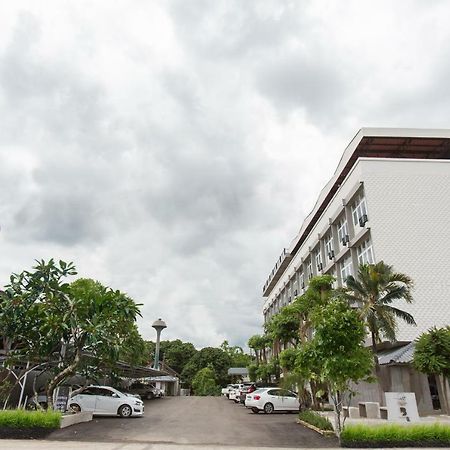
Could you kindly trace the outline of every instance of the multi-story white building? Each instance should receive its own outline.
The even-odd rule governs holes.
[[[411,313],[417,322],[417,328],[400,322],[397,337],[398,341],[410,341],[431,327],[450,325],[450,130],[390,129],[366,128],[360,130],[347,147],[333,177],[323,189],[312,211],[306,218],[289,248],[283,251],[263,288],[263,295],[266,299],[263,310],[265,321],[306,289],[310,278],[319,274],[332,274],[336,279],[336,285],[341,286],[348,275],[355,275],[359,264],[381,261],[393,266],[395,271],[407,274],[414,280],[413,304],[398,304],[401,308]]]

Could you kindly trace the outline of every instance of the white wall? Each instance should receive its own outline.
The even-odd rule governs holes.
[[[413,305],[398,305],[413,315],[418,325],[413,327],[400,323],[398,335],[398,340],[413,340],[417,335],[433,326],[444,326],[450,324],[450,161],[414,160],[385,160],[361,159],[360,163],[369,214],[369,222],[376,261],[382,260],[393,266],[395,270],[409,275],[415,281],[414,297],[415,301]]]

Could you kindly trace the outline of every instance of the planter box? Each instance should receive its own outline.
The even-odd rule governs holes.
[[[63,415],[61,419],[61,423],[60,428],[65,428],[72,425],[79,423],[92,421],[93,417],[93,413],[91,412],[78,412],[80,413],[73,414]]]
[[[0,439],[43,439],[47,437],[47,436],[55,430],[51,428],[24,428],[4,427],[0,427]]]
[[[324,436],[335,436],[335,432],[330,430],[323,430],[316,427],[300,419],[297,419],[297,423],[302,425]]]
[[[405,448],[405,447],[412,448],[414,447],[419,448],[431,448],[436,447],[445,448],[449,448],[449,443],[442,442],[436,441],[374,441],[347,441],[343,440],[341,443],[341,447],[352,448]]]

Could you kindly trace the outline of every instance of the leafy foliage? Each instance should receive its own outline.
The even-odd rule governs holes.
[[[413,363],[417,370],[423,373],[430,374],[444,375],[446,377],[450,377],[450,327],[448,326],[440,329],[435,327],[424,333],[418,338],[415,344],[415,350]]]
[[[322,430],[329,431],[333,431],[333,427],[331,423],[328,418],[324,417],[316,412],[311,410],[307,410],[299,413],[299,419],[312,425]]]
[[[195,395],[204,396],[215,396],[220,394],[220,387],[216,383],[216,375],[211,367],[205,367],[197,372],[192,381],[192,388]]]
[[[209,366],[214,370],[216,381],[219,385],[226,385],[228,381],[228,370],[231,366],[231,357],[223,350],[219,348],[209,347],[205,347],[196,353],[185,366],[182,372],[182,378],[184,382],[191,384],[194,377],[198,371]]]
[[[0,427],[21,429],[32,428],[37,428],[56,429],[60,427],[61,417],[61,413],[52,411],[45,412],[33,411],[29,411],[18,409],[16,410],[6,410],[0,411]]]
[[[45,363],[54,373],[48,384],[47,391],[51,408],[53,391],[57,385],[82,367],[86,375],[93,375],[92,371],[111,368],[124,351],[123,346],[131,346],[130,339],[138,337],[135,321],[140,309],[132,299],[119,291],[110,289],[93,280],[87,279],[79,279],[70,284],[65,281],[66,277],[77,274],[73,263],[48,261],[39,261],[32,270],[12,275],[8,286],[1,296],[0,321],[1,332],[6,338],[6,348],[11,360],[18,358]],[[90,364],[84,362],[88,356]]]
[[[407,426],[399,424],[388,424],[379,426],[357,425],[347,425],[341,435],[341,441],[343,446],[354,447],[368,446],[373,447],[411,447],[419,445],[425,447],[450,447],[450,426],[438,423],[432,424],[417,424]]]
[[[415,325],[415,321],[411,314],[391,305],[394,301],[403,300],[408,303],[413,303],[412,292],[413,284],[411,278],[404,274],[394,272],[392,267],[382,261],[375,264],[359,266],[358,277],[349,276],[346,280],[347,288],[345,292],[346,298],[352,303],[360,304],[360,315],[366,324],[372,336],[372,343],[374,350],[377,343],[384,337],[391,341],[395,341],[397,326],[397,318],[402,320],[411,325]]]

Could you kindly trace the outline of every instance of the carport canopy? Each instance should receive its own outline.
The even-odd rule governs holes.
[[[168,375],[168,373],[164,371],[158,370],[150,367],[138,366],[132,366],[126,363],[120,361],[116,363],[115,368],[120,376],[127,378],[136,378],[159,377]]]

